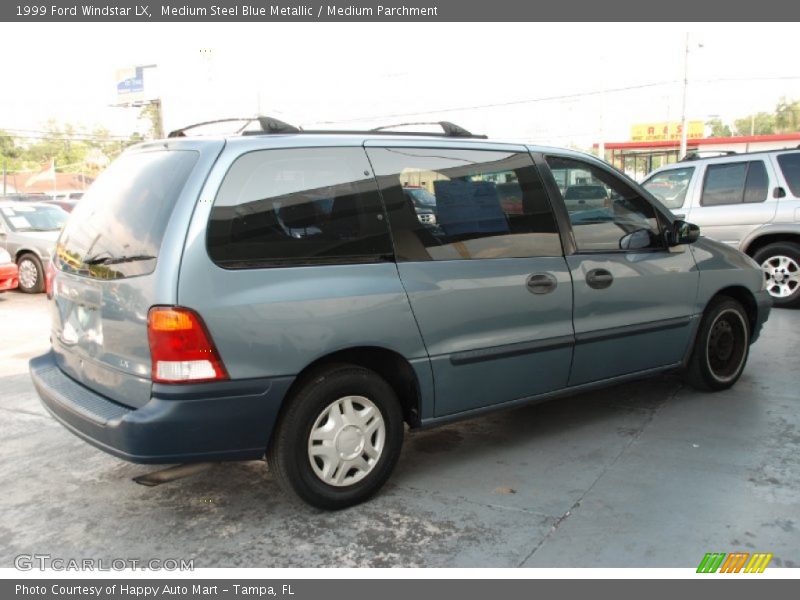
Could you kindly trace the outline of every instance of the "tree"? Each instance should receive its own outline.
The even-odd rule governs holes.
[[[163,137],[160,102],[158,99],[143,106],[139,114],[139,119],[149,123],[148,130],[149,128],[148,135],[151,139],[158,139]]]
[[[710,137],[730,137],[732,134],[731,128],[727,124],[723,123],[721,119],[717,118],[713,118],[706,122],[706,124],[711,130]]]
[[[772,134],[776,132],[776,113],[759,112],[736,120],[734,122],[734,132],[737,136],[760,135]]]
[[[783,96],[776,106],[775,123],[777,133],[787,133],[800,131],[800,101],[792,101],[788,100]]]

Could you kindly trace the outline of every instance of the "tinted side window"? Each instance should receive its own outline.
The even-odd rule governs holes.
[[[385,259],[392,254],[391,241],[376,186],[363,150],[359,148],[304,148],[300,149],[259,151],[242,155],[231,167],[219,189],[212,211],[207,233],[208,250],[212,260],[226,268],[242,268],[273,265],[312,264],[328,262],[368,262]]]
[[[709,165],[706,170],[705,180],[701,200],[702,206],[710,206],[741,203],[743,198],[744,186],[747,173],[747,163],[742,162],[729,164]]]
[[[559,156],[549,156],[546,160],[559,187],[568,212],[579,251],[608,251],[658,249],[664,245],[655,208],[632,187],[609,172],[587,162]]]
[[[795,197],[800,197],[800,153],[780,154],[777,159],[787,184]]]
[[[769,183],[768,177],[764,163],[760,160],[750,162],[749,164],[745,186],[743,202],[748,203],[758,203],[763,202],[767,199]]]
[[[484,259],[541,256],[560,256],[562,252],[557,227],[540,176],[529,155],[511,152],[412,148],[370,148],[368,153],[377,176],[389,217],[398,259],[411,261],[432,260]]]
[[[723,164],[715,164],[707,166],[701,201],[701,205],[706,206],[727,205],[732,204],[762,202],[766,200],[768,191],[768,178],[763,161],[752,161]]]

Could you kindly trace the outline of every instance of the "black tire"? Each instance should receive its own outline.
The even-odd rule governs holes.
[[[686,372],[686,379],[694,388],[705,391],[718,391],[730,388],[739,378],[745,366],[749,352],[750,338],[750,324],[745,310],[739,302],[727,296],[719,296],[710,302],[705,311],[696,337],[692,354]]]
[[[20,272],[18,289],[22,292],[32,294],[44,292],[44,270],[40,259],[34,253],[24,253],[17,259],[17,265]],[[22,275],[23,265],[27,268],[31,268],[35,269],[35,278],[32,285],[24,285]]]
[[[267,461],[281,487],[317,508],[332,510],[342,509],[365,501],[377,492],[389,478],[398,460],[403,441],[404,431],[402,411],[398,398],[389,384],[373,371],[350,364],[335,364],[314,372],[303,381],[287,402],[267,450]],[[329,409],[349,396],[362,397],[377,408],[383,421],[382,448],[371,466],[351,475],[356,470],[347,463],[340,470],[352,483],[342,482],[330,484],[323,479],[323,469],[329,465],[318,457],[312,457],[311,445],[323,442],[311,442],[312,431],[322,431],[327,425]],[[361,442],[351,440],[340,443],[345,438],[344,429],[350,427],[349,433],[354,432],[353,425],[339,425],[331,420],[331,431],[339,428],[330,444],[339,458],[333,460],[344,460],[354,452],[352,460],[365,460],[367,443],[372,450],[374,440],[379,440],[377,433],[365,436],[359,426],[354,436]],[[354,405],[364,411],[370,411],[356,400]],[[344,413],[340,410],[338,418],[345,418]],[[340,473],[329,469],[327,473]]]
[[[777,274],[782,278],[790,276],[800,277],[800,244],[789,242],[778,242],[767,245],[754,253],[753,258],[765,271],[765,277],[767,277],[767,288],[772,298],[774,307],[788,308],[800,306],[800,281],[782,279],[779,284],[774,278]],[[789,295],[779,296],[775,292],[782,287],[791,291]],[[781,264],[783,258],[789,259],[788,263]],[[771,268],[769,273],[766,269]]]

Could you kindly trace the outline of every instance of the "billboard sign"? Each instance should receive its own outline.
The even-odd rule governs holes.
[[[682,127],[680,122],[658,122],[652,123],[635,124],[631,128],[631,141],[645,142],[650,141],[669,141],[680,140],[681,137]],[[688,128],[687,135],[688,139],[704,138],[704,125],[703,121],[690,121],[686,123]]]
[[[115,73],[116,95],[118,105],[132,105],[141,104],[151,100],[157,95],[154,85],[153,77],[156,65],[146,65],[117,69]]]

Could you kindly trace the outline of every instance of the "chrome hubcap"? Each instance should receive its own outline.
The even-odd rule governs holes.
[[[22,287],[29,289],[35,287],[38,276],[38,270],[35,264],[29,260],[24,260],[18,264],[18,271],[19,281]]]
[[[333,402],[321,412],[311,429],[308,442],[308,455],[310,463],[317,477],[327,484],[338,487],[353,485],[361,480],[373,470],[380,458],[385,445],[386,431],[382,414],[375,404],[363,396],[345,396]]]
[[[773,297],[782,298],[788,297],[795,293],[800,287],[800,265],[793,259],[789,257],[781,255],[777,255],[769,258],[763,262],[761,266],[766,280],[766,286],[768,291]]]

